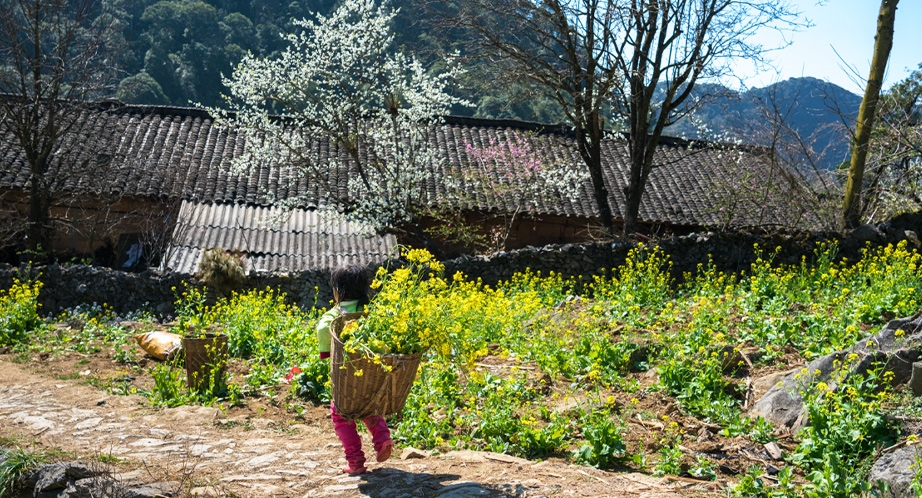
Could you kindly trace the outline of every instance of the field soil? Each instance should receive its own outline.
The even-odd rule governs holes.
[[[0,436],[28,451],[51,450],[58,460],[79,459],[113,470],[111,475],[125,483],[179,482],[182,496],[309,497],[317,496],[368,497],[538,497],[542,496],[647,497],[725,496],[725,481],[705,482],[683,477],[658,478],[632,471],[605,471],[571,464],[561,459],[531,461],[502,454],[471,451],[457,451],[435,454],[398,447],[390,461],[375,464],[368,434],[362,433],[371,471],[359,476],[346,476],[339,471],[345,463],[340,445],[333,431],[327,405],[307,405],[300,415],[272,397],[247,398],[245,406],[221,407],[184,406],[173,408],[155,408],[142,396],[110,394],[104,387],[139,372],[116,363],[107,353],[16,356],[9,353],[0,355]],[[281,398],[287,386],[279,386],[277,398]]]

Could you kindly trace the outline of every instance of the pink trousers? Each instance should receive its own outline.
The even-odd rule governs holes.
[[[362,448],[362,442],[357,430],[355,420],[348,420],[339,416],[331,399],[331,413],[334,429],[344,448],[346,460],[352,468],[363,467],[366,460]],[[377,453],[384,443],[391,440],[389,429],[384,418],[380,416],[371,416],[362,421],[372,436],[374,449]]]

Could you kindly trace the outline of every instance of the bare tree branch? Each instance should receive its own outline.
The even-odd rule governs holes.
[[[786,29],[799,23],[788,2],[720,0],[466,0],[455,2],[436,0],[446,15],[445,25],[475,34],[469,52],[501,66],[512,79],[529,81],[542,88],[546,96],[558,103],[576,132],[576,147],[587,168],[601,220],[610,236],[614,235],[614,219],[609,190],[601,170],[601,144],[612,124],[605,125],[602,112],[610,105],[614,114],[627,122],[631,163],[629,183],[625,189],[624,236],[633,236],[637,224],[640,202],[649,174],[655,166],[655,152],[664,128],[690,114],[703,100],[691,98],[694,87],[701,81],[716,81],[729,73],[730,61],[742,57],[763,65],[765,48],[749,41],[762,28]]]
[[[0,109],[6,114],[2,124],[16,138],[26,157],[30,172],[29,184],[30,202],[27,227],[27,246],[33,249],[48,245],[49,211],[76,159],[87,147],[87,141],[67,140],[85,117],[86,101],[105,98],[114,91],[117,78],[115,61],[121,46],[116,18],[106,11],[104,3],[98,0],[2,0],[0,4],[0,95]]]

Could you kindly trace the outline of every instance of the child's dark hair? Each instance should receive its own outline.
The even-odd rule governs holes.
[[[338,294],[340,301],[358,300],[361,307],[369,303],[370,298],[369,294],[371,281],[371,275],[365,267],[359,265],[352,264],[339,267],[332,271],[330,280],[331,286]]]

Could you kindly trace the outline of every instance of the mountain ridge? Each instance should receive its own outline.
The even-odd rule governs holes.
[[[754,88],[739,92],[721,86],[723,92],[707,91],[711,94],[722,93],[723,97],[703,104],[691,117],[668,129],[667,133],[711,140],[739,140],[750,145],[775,146],[788,150],[790,158],[804,166],[814,162],[819,169],[830,170],[848,159],[849,151],[849,128],[856,120],[861,97],[827,81],[808,76],[788,79],[764,87]]]

